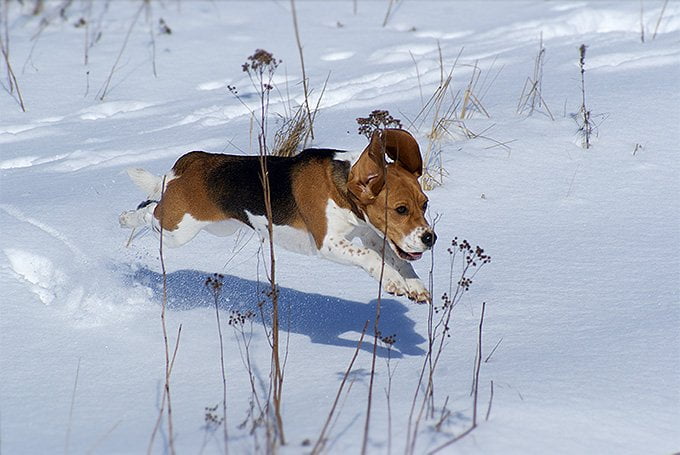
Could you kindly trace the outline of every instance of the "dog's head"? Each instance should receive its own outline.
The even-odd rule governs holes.
[[[365,215],[369,224],[381,235],[386,232],[389,245],[399,257],[405,260],[418,260],[423,252],[431,248],[436,240],[436,235],[424,217],[428,200],[421,188],[417,178],[422,175],[422,159],[418,144],[411,134],[401,129],[383,129],[373,133],[370,143],[350,171],[348,181],[348,189],[355,198],[359,207]],[[388,164],[385,155],[392,160]]]

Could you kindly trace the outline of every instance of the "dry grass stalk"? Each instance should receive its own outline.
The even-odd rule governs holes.
[[[96,97],[102,102],[108,93],[110,84],[117,67],[126,48],[130,37],[135,26],[141,14],[147,6],[147,1],[143,1],[134,16],[131,24],[124,38],[122,45],[105,82],[97,93]]]
[[[415,67],[418,84],[421,104],[422,106],[424,103],[424,101],[422,87],[421,78],[417,62],[412,52],[409,49],[409,54],[413,62]]]
[[[392,420],[391,395],[393,378],[396,367],[392,368],[391,365],[391,357],[392,347],[396,340],[396,334],[388,336],[380,336],[380,341],[385,345],[387,352],[386,366],[387,370],[387,385],[384,390],[385,394],[387,410],[387,454],[391,455],[392,451]]]
[[[473,248],[470,243],[465,240],[460,241],[455,237],[448,251],[450,255],[450,274],[449,291],[442,296],[442,305],[435,307],[428,313],[428,351],[422,365],[419,380],[412,402],[407,427],[406,454],[416,454],[416,445],[419,427],[423,418],[434,418],[434,389],[435,383],[434,376],[441,357],[446,339],[450,337],[450,325],[453,310],[470,287],[475,276],[484,265],[490,262],[491,258],[478,246]],[[460,275],[455,273],[456,265],[462,268]],[[458,277],[454,287],[454,276]],[[420,390],[424,384],[425,388]]]
[[[645,37],[644,16],[644,0],[640,0],[640,35],[641,43],[645,43]]]
[[[482,336],[486,302],[482,302],[482,306],[478,334],[478,340],[477,355],[475,363],[475,372],[473,384],[473,419],[472,426],[475,427],[477,426],[478,398],[479,380],[482,358]]]
[[[395,3],[395,0],[388,0],[388,8],[382,24],[382,27],[385,27],[389,19],[392,12],[392,8],[394,3]]]
[[[221,425],[223,429],[224,449],[226,455],[228,452],[228,437],[227,414],[227,385],[225,368],[224,363],[224,347],[219,310],[219,299],[223,283],[224,276],[220,274],[214,274],[206,280],[205,284],[211,292],[213,296],[220,348],[220,363],[222,379],[223,393],[222,407],[223,409],[223,416],[221,420]]]
[[[486,358],[485,357],[484,363],[488,363],[491,358],[497,349],[500,345],[503,340],[502,336],[492,349]]]
[[[310,130],[306,109],[304,105],[299,105],[290,118],[282,118],[283,122],[281,126],[276,132],[274,138],[273,154],[276,156],[290,157],[296,154],[300,145]]]
[[[481,97],[477,97],[477,88],[482,71],[478,66],[477,60],[472,67],[472,71],[469,83],[464,92],[463,97],[462,104],[460,109],[459,118],[463,120],[472,118],[475,112],[481,113],[489,119],[490,116],[484,107],[481,101]]]
[[[167,275],[164,258],[163,247],[163,207],[162,203],[160,207],[159,226],[159,253],[162,272],[162,297],[161,320],[165,354],[165,378],[161,405],[158,417],[149,442],[147,453],[151,453],[155,436],[160,426],[165,408],[167,405],[168,445],[168,450],[171,455],[175,454],[172,413],[170,379],[180,341],[182,324],[179,325],[178,332],[172,356],[170,356],[166,319],[167,299]],[[166,186],[166,179],[164,175],[161,186],[161,199],[162,201]]]
[[[2,22],[3,32],[0,36],[0,52],[2,53],[6,68],[9,88],[9,94],[17,101],[23,112],[26,112],[26,109],[17,79],[10,61],[9,22],[8,24],[9,8],[9,1],[3,1],[3,7]],[[16,98],[14,93],[16,89]]]
[[[368,327],[369,321],[367,320],[364,325],[358,342],[351,360],[344,374],[332,405],[323,427],[312,450],[311,455],[317,455],[323,451],[327,440],[327,432],[334,415],[337,406],[344,387],[350,374],[361,347],[366,331]]]
[[[478,338],[477,355],[475,361],[475,374],[473,380],[473,419],[470,427],[459,435],[431,451],[427,454],[434,454],[448,447],[474,431],[478,425],[477,422],[477,406],[479,382],[479,374],[481,365],[482,349],[482,334],[485,309],[485,301],[482,305],[478,334]],[[487,420],[491,407],[491,400],[487,412]]]
[[[534,64],[533,77],[527,77],[518,102],[517,113],[521,114],[527,111],[530,116],[537,110],[544,108],[547,115],[554,121],[554,117],[542,96],[542,84],[545,49],[543,46],[543,37],[541,33],[538,53],[534,60]]]
[[[442,184],[447,173],[443,165],[441,144],[447,137],[453,139],[460,135],[467,139],[483,138],[509,149],[506,144],[473,132],[467,127],[465,120],[472,118],[475,113],[480,113],[488,118],[490,117],[482,101],[486,93],[493,84],[500,73],[500,68],[490,82],[486,82],[487,77],[493,68],[493,64],[483,79],[481,78],[482,72],[477,63],[471,65],[472,71],[469,82],[463,92],[452,90],[453,75],[463,51],[462,47],[450,70],[445,74],[443,59],[439,48],[440,76],[440,84],[412,121],[408,120],[414,129],[420,130],[426,121],[430,122],[427,147],[423,155],[424,168],[421,183],[425,190],[430,190]]]
[[[490,382],[490,395],[487,410],[485,417],[485,421],[488,421],[490,414],[492,406],[494,394],[494,383],[492,379]]]
[[[67,429],[65,440],[64,453],[68,455],[70,440],[71,428],[73,413],[75,405],[75,401],[79,375],[81,360],[79,357],[78,361],[74,382],[69,413]]]
[[[583,43],[579,48],[579,64],[581,80],[582,103],[579,109],[580,122],[579,125],[580,126],[579,131],[582,136],[582,144],[583,148],[588,149],[591,147],[591,137],[594,131],[594,125],[591,116],[591,111],[587,108],[586,103],[585,76],[585,58],[587,46]]]
[[[659,16],[656,24],[654,32],[652,36],[652,40],[654,40],[655,39],[661,22],[665,12],[669,0],[665,0]]]
[[[85,451],[85,455],[90,455],[94,453],[101,453],[96,451],[98,448],[124,420],[119,420],[113,424],[106,432],[95,441],[89,449]]]
[[[314,140],[312,114],[309,104],[309,100],[308,79],[307,79],[302,45],[299,33],[295,4],[294,0],[291,0],[291,8],[296,41],[300,58],[305,103],[304,104],[306,111],[309,124],[309,133]]]
[[[374,324],[374,336],[371,363],[371,368],[367,401],[367,407],[362,444],[361,455],[367,454],[368,435],[369,436],[372,401],[373,386],[375,377],[375,368],[378,340],[380,336],[379,324],[381,308],[381,302],[385,264],[385,253],[387,246],[387,236],[388,224],[386,221],[384,231],[382,232],[383,240],[381,250],[381,265],[378,283],[378,291]],[[384,187],[385,195],[384,218],[387,222],[388,218],[387,214],[388,210],[387,202],[389,199],[389,187],[385,178],[387,162],[385,160],[382,170],[382,179],[386,182]],[[383,154],[386,152],[383,148]]]
[[[261,49],[257,49],[242,66],[242,70],[247,73],[259,98],[259,113],[253,116],[257,122],[259,129],[257,137],[260,168],[260,181],[262,186],[267,224],[269,251],[269,270],[268,277],[270,288],[268,295],[272,302],[271,324],[272,322],[271,339],[270,399],[267,404],[268,410],[270,402],[273,406],[274,422],[275,433],[270,432],[271,422],[266,420],[269,450],[275,451],[277,444],[285,445],[283,422],[281,414],[283,380],[284,376],[280,358],[279,321],[279,293],[276,281],[276,260],[273,233],[273,213],[268,168],[269,149],[267,145],[267,138],[270,94],[273,88],[272,83],[274,74],[281,61],[276,59],[271,53]],[[234,94],[235,89],[229,88]]]

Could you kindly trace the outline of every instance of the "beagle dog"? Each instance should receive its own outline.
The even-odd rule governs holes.
[[[335,262],[359,266],[375,279],[380,281],[384,251],[383,289],[390,294],[403,295],[417,302],[431,301],[430,293],[410,265],[435,244],[436,235],[424,216],[428,201],[417,179],[422,173],[422,159],[418,145],[412,135],[402,129],[384,129],[374,132],[369,144],[354,164],[336,158],[341,151],[328,149],[307,149],[292,158],[269,156],[265,158],[269,180],[274,242],[283,248],[305,254],[318,254]],[[245,225],[257,231],[263,240],[269,236],[262,181],[261,158],[257,156],[240,156],[192,151],[180,157],[170,172],[161,178],[141,169],[132,169],[127,172],[135,184],[147,192],[149,198],[136,209],[122,213],[119,219],[122,228],[149,226],[163,237],[163,244],[174,247],[187,243],[203,229],[215,235],[229,235]]]

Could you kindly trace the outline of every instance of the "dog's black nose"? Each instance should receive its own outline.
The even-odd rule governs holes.
[[[422,235],[421,239],[423,243],[424,244],[428,247],[432,247],[436,241],[437,235],[432,232],[426,232],[426,233]]]

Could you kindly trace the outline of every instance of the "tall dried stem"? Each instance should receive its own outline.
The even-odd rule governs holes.
[[[358,342],[352,358],[344,374],[335,398],[325,422],[323,427],[312,450],[311,455],[318,455],[324,448],[326,441],[326,434],[332,420],[341,395],[346,382],[350,374],[361,347],[366,331],[368,327],[369,321],[367,320],[364,325]]]
[[[305,104],[309,125],[309,133],[313,141],[314,138],[313,123],[311,110],[309,104],[309,99],[308,80],[306,74],[303,51],[299,30],[295,5],[295,1],[291,0],[291,8],[294,28],[297,46],[300,58]]]
[[[165,407],[167,406],[168,444],[168,450],[171,455],[175,454],[171,396],[170,391],[170,379],[179,345],[182,325],[179,326],[174,349],[172,356],[170,354],[170,350],[167,329],[166,317],[167,301],[167,275],[164,258],[163,247],[163,218],[164,207],[161,203],[159,217],[159,253],[162,272],[162,296],[161,319],[165,358],[165,378],[162,397],[162,401],[157,421],[152,433],[147,451],[150,455],[152,449],[155,436],[160,426]],[[161,199],[162,201],[166,185],[166,177],[164,176],[162,181],[161,192]]]
[[[383,240],[381,250],[381,266],[378,284],[378,292],[374,324],[374,335],[369,386],[367,401],[367,407],[362,444],[361,455],[367,454],[367,446],[370,427],[370,422],[372,405],[373,387],[375,376],[375,367],[378,341],[380,333],[379,325],[381,306],[382,289],[385,265],[385,253],[387,245],[387,232],[388,226],[387,222],[388,218],[387,213],[388,209],[387,202],[389,199],[389,189],[386,178],[386,167],[387,163],[385,162],[382,168],[382,178],[385,183],[384,189],[385,193],[384,220],[386,221],[384,231],[382,232]],[[384,148],[381,153],[385,153]]]

